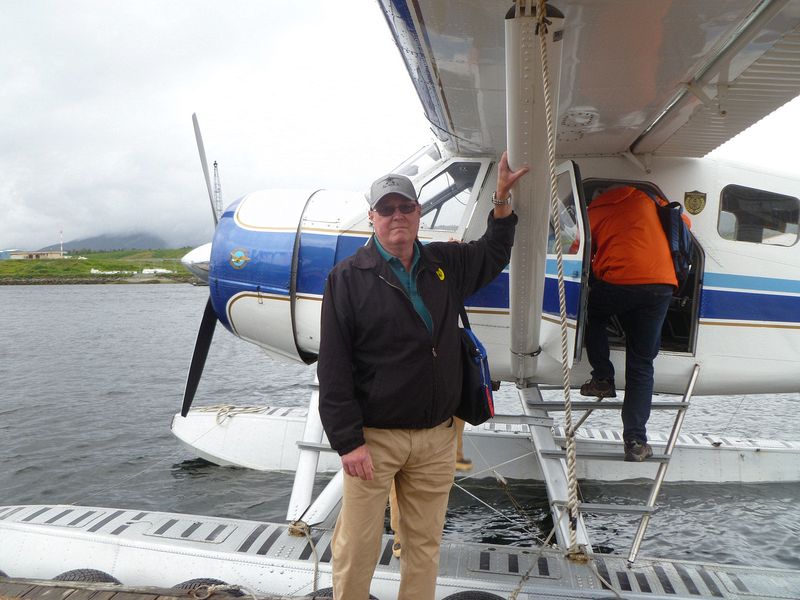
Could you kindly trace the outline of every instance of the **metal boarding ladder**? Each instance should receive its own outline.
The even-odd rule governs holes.
[[[546,487],[558,543],[563,548],[569,548],[570,521],[567,509],[568,499],[568,479],[566,463],[566,452],[555,441],[548,410],[564,410],[565,402],[544,401],[538,386],[518,389],[524,413],[539,420],[536,424],[529,423],[530,435],[534,450]],[[621,514],[619,513],[642,515],[628,555],[628,564],[632,566],[637,556],[672,456],[701,366],[695,363],[682,399],[678,402],[672,401],[654,402],[650,408],[657,410],[676,410],[676,416],[663,454],[655,454],[646,460],[659,463],[646,504],[640,505],[631,505],[579,503],[578,520],[575,524],[577,545],[590,552],[591,548],[582,513]],[[573,426],[576,431],[594,409],[621,410],[623,403],[619,401],[603,401],[571,401],[572,409],[586,411]],[[619,452],[578,452],[577,459],[602,460],[622,460]]]

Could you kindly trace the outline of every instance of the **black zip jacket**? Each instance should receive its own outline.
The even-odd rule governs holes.
[[[469,243],[446,242],[423,245],[418,241],[420,256],[416,277],[417,289],[432,317],[433,331],[429,331],[388,264],[379,253],[372,239],[353,255],[337,264],[328,276],[322,303],[320,348],[318,367],[320,417],[331,445],[341,456],[364,444],[362,427],[419,429],[434,427],[452,416],[460,400],[462,373],[458,316],[461,302],[500,274],[509,261],[517,218],[515,214],[495,220],[490,212],[486,231],[480,239]]]

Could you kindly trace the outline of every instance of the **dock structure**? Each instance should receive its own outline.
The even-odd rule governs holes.
[[[75,582],[55,581],[47,585],[66,586],[65,593],[35,589],[40,581],[0,579],[0,596],[38,600],[158,600],[160,596],[186,598],[186,593],[168,587],[207,577],[241,589],[245,597],[269,600],[325,597],[320,591],[331,586],[332,530],[319,526],[298,537],[286,523],[272,523],[172,513],[62,505],[0,506],[0,568],[8,577],[45,579],[58,577],[67,571],[86,569],[99,571],[136,590],[96,583],[85,589]],[[800,600],[800,570],[751,564],[733,565],[640,556],[632,568],[623,556],[594,553],[586,562],[571,560],[558,548],[443,541],[436,599],[447,600],[464,592],[490,594],[487,598],[530,600],[592,600],[623,597],[627,600]],[[385,535],[371,591],[378,600],[390,600],[396,596],[400,577],[400,560],[391,553],[393,536]],[[161,587],[159,592],[141,592],[145,585]],[[206,596],[199,589],[189,598],[204,600]]]
[[[106,583],[44,580],[32,579],[14,579],[0,576],[0,600],[203,600],[213,598],[217,600],[231,600],[242,596],[241,592],[235,593],[229,590],[210,589],[206,585],[188,590],[173,588],[151,587],[133,587]],[[289,600],[290,597],[273,595],[258,595],[255,600]],[[328,596],[305,596],[294,597],[290,600],[322,600]]]

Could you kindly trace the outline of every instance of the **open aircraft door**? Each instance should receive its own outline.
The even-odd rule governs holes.
[[[586,204],[578,165],[572,161],[565,161],[556,168],[557,197],[561,231],[560,239],[561,243],[569,343],[574,348],[569,361],[581,359],[584,332],[585,328],[591,244]],[[545,287],[542,318],[547,321],[556,325],[560,325],[560,316],[558,286],[557,251],[551,207],[547,254]],[[546,327],[550,334],[543,334],[543,348],[547,342],[544,337],[560,336],[558,328]]]

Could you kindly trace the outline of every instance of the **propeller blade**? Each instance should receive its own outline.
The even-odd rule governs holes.
[[[217,316],[215,312],[210,297],[206,305],[196,340],[193,354],[186,382],[181,412],[181,416],[185,417],[189,411],[203,371],[208,352],[214,333],[217,320]]]
[[[212,214],[215,226],[217,225],[218,219],[215,207],[208,167],[204,146],[196,113],[193,113],[192,118],[194,127],[195,135],[203,171],[212,211]]]

